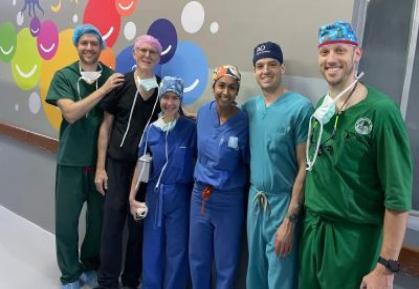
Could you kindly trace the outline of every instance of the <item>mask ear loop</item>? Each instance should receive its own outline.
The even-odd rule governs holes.
[[[307,140],[306,151],[306,161],[307,165],[306,169],[307,171],[311,171],[317,158],[323,132],[323,123],[319,120],[315,119],[314,114],[310,117],[309,124],[309,128]],[[315,153],[313,156],[313,159],[310,159],[309,148],[310,150],[312,131],[313,127],[317,124],[312,125],[312,122],[313,118],[320,124],[320,131],[317,140],[316,144]],[[339,97],[345,93],[355,85],[356,85],[359,80],[364,76],[364,72],[361,72],[356,78],[354,82],[352,83],[346,88],[341,92],[340,96],[334,99],[334,103],[336,102]]]
[[[124,143],[129,130],[130,125],[134,109],[137,98],[139,93],[138,88],[137,89],[133,102],[131,109],[129,118],[128,122],[127,127],[124,134],[120,144],[120,147],[122,147]],[[147,129],[154,114],[159,99],[157,96],[153,107],[152,112],[146,124],[140,139],[140,144],[141,144],[143,139],[145,130]],[[147,132],[146,139],[146,143],[147,145],[148,138],[148,134]],[[144,155],[145,153],[147,151],[144,151]]]
[[[82,80],[82,76],[81,78],[80,76],[77,82],[77,86],[78,100],[82,100],[80,92],[80,81]],[[98,78],[95,82],[95,90],[98,90]],[[87,112],[85,116],[87,118],[89,114],[89,112]]]
[[[309,128],[307,140],[306,151],[306,159],[307,165],[306,169],[307,171],[311,171],[312,167],[313,167],[318,155],[319,150],[321,142],[321,140],[323,132],[323,124],[319,122],[320,124],[320,131],[317,140],[315,150],[313,157],[313,159],[310,159],[310,155],[309,151],[311,143],[312,131],[313,130],[317,123],[314,124],[314,127],[312,125],[312,121],[314,118],[313,114],[310,118],[309,123]]]

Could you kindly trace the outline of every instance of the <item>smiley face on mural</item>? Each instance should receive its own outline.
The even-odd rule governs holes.
[[[114,45],[119,35],[121,22],[121,17],[116,10],[114,0],[90,0],[86,6],[84,13],[83,19],[83,23],[89,23],[93,25],[98,28],[101,33],[104,40],[105,40],[106,46],[111,47]]]
[[[0,25],[0,60],[9,63],[13,57],[16,50],[17,35],[16,34],[15,29],[12,23],[8,22],[7,22]]]
[[[122,16],[130,16],[136,9],[139,2],[139,0],[115,0],[115,7],[117,12]]]
[[[55,54],[59,44],[58,29],[54,22],[50,20],[45,20],[47,21],[42,22],[39,35],[37,38],[37,43],[38,51],[41,57],[46,60],[53,58]]]
[[[161,66],[161,72],[162,76],[170,75],[179,77],[183,79],[185,84],[184,93],[184,104],[191,104],[199,98],[205,90],[208,79],[208,63],[206,55],[202,48],[201,48],[193,42],[189,41],[179,41],[177,47],[176,52],[171,60]]]
[[[31,19],[29,27],[30,31],[32,35],[32,36],[36,37],[40,33],[41,27],[41,23],[38,17],[35,17]]]
[[[151,35],[158,39],[162,46],[162,51],[161,55],[160,64],[163,64],[167,62],[172,58],[176,51],[177,45],[177,32],[175,27],[169,20],[161,18],[153,22],[148,30],[147,34]]]
[[[34,88],[37,84],[39,80],[41,67],[41,59],[38,52],[36,48],[36,40],[31,34],[28,28],[23,28],[17,35],[17,45],[16,51],[13,57],[11,62],[12,70],[12,74],[17,86],[23,90],[28,90]]]

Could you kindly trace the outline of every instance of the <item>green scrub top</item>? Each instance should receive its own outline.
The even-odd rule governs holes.
[[[68,123],[63,117],[60,128],[59,141],[59,148],[57,156],[57,161],[59,165],[74,166],[90,166],[95,165],[97,152],[97,142],[98,132],[103,116],[103,112],[97,104],[88,114],[72,124]],[[86,97],[96,90],[96,83],[89,85],[85,81],[80,79],[79,64],[76,62],[56,72],[51,83],[45,102],[56,106],[59,99],[69,99],[74,101],[78,101]],[[113,72],[112,70],[103,64],[101,64],[102,68],[102,73],[98,81],[97,87],[101,87]],[[80,94],[78,93],[77,84],[79,84]]]
[[[365,99],[340,114],[333,117],[324,127],[320,153],[311,171],[307,172],[305,188],[305,205],[312,212],[329,219],[339,221],[349,221],[353,223],[378,225],[382,223],[385,208],[397,211],[408,211],[411,207],[412,177],[412,158],[407,131],[399,110],[395,104],[386,96],[372,87],[367,87],[368,93]],[[313,155],[315,145],[319,132],[319,126],[314,125],[312,143],[309,155]],[[334,137],[332,134],[337,117],[338,118]]]

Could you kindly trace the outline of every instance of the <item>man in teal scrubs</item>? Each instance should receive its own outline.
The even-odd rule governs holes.
[[[86,281],[94,281],[94,272],[99,264],[99,251],[103,208],[103,197],[96,191],[94,182],[96,157],[97,137],[99,127],[103,114],[97,103],[112,89],[123,83],[122,74],[112,74],[112,70],[99,62],[99,57],[104,45],[100,32],[93,26],[85,24],[77,27],[73,34],[73,42],[79,55],[78,61],[56,72],[50,86],[46,99],[48,103],[57,106],[62,113],[63,118],[60,129],[56,176],[55,209],[56,224],[55,228],[56,238],[57,261],[62,274],[61,279],[62,289],[80,289],[80,278]],[[86,216],[86,232],[79,256],[78,235],[78,223],[82,207],[85,201],[87,205]]]
[[[303,185],[305,174],[305,146],[308,128],[308,122],[312,112],[311,102],[305,97],[295,92],[287,90],[282,83],[282,77],[285,72],[282,50],[278,44],[271,42],[264,42],[255,47],[253,61],[256,80],[262,91],[263,95],[252,98],[243,105],[243,110],[248,113],[250,133],[250,148],[251,158],[250,165],[251,183],[249,195],[247,218],[247,229],[249,256],[247,279],[247,289],[291,289],[297,287],[298,231],[298,219],[303,198]]]
[[[309,165],[306,182],[305,217],[301,244],[302,248],[299,281],[299,288],[328,289],[388,289],[393,288],[394,273],[398,271],[399,265],[397,261],[403,240],[409,210],[411,206],[412,172],[412,160],[407,131],[399,110],[390,98],[379,91],[356,80],[356,66],[360,61],[362,52],[355,34],[349,23],[339,21],[328,25],[322,26],[319,31],[319,51],[318,58],[320,70],[328,84],[329,92],[322,100],[311,121],[311,135],[308,155]],[[316,146],[318,139],[320,145],[317,151]],[[316,154],[318,159],[311,162]]]

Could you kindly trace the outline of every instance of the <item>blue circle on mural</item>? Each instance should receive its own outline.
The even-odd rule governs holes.
[[[116,69],[115,67],[116,72],[123,73],[123,74],[132,71],[136,64],[135,59],[134,61],[132,50],[133,52],[133,46],[131,45],[122,50],[117,56],[116,59]]]
[[[177,38],[177,34],[175,26],[167,19],[162,18],[153,22],[149,28],[147,34],[151,35],[158,39],[162,46],[162,52],[160,61],[160,65],[166,63],[172,58],[176,51],[178,39]]]
[[[190,41],[179,41],[177,46],[176,53],[170,61],[162,65],[161,70],[162,76],[176,76],[182,78],[185,84],[183,102],[185,105],[190,104],[197,100],[204,93],[208,79],[208,63],[206,55],[201,47]]]

